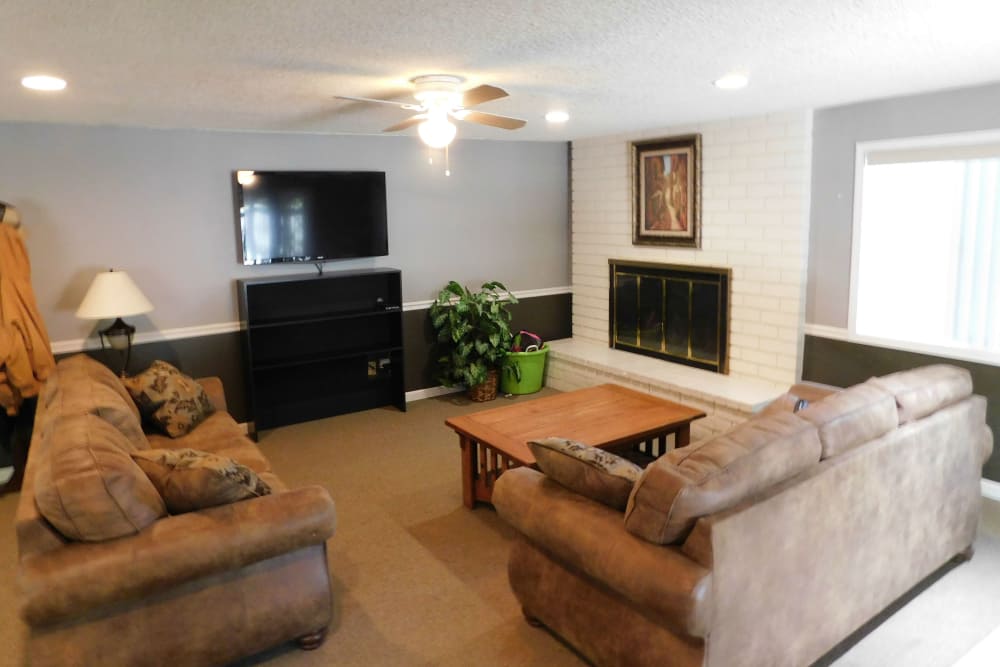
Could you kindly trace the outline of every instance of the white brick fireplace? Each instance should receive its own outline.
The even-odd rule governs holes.
[[[710,415],[700,430],[714,432],[755,408],[800,377],[807,260],[812,112],[801,111],[579,140],[572,144],[572,237],[573,341],[555,345],[550,363],[549,384],[566,389],[613,379],[701,405]],[[608,350],[609,258],[732,268],[729,375],[710,379],[709,372],[678,368],[667,362],[639,357],[640,361],[615,362],[623,352]],[[630,175],[630,145],[632,141],[693,133],[702,134],[702,249],[632,246],[632,195]],[[616,377],[615,366],[629,367]]]

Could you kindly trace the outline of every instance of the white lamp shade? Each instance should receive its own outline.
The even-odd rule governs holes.
[[[111,271],[99,273],[94,279],[76,313],[76,317],[83,319],[110,319],[151,312],[154,308],[125,271]]]

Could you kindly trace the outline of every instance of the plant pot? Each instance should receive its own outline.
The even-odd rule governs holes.
[[[494,400],[497,396],[498,380],[498,374],[496,370],[490,370],[487,375],[487,379],[483,382],[468,388],[467,394],[470,399],[475,402],[482,402]]]
[[[548,350],[547,344],[538,350],[529,352],[510,352],[504,360],[500,391],[505,394],[528,394],[538,392],[543,386],[544,369]]]

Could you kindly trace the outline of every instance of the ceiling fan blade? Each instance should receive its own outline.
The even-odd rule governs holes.
[[[421,110],[418,105],[378,99],[359,97],[336,95],[333,98],[359,102],[374,103],[388,105],[409,110]]]
[[[426,114],[418,114],[407,119],[401,122],[384,129],[383,132],[393,132],[406,129],[420,123],[426,118]]]
[[[468,107],[508,96],[508,93],[501,88],[489,85],[481,85],[463,92],[463,106]]]
[[[456,118],[466,121],[509,130],[516,130],[526,125],[526,120],[482,112],[464,110],[456,114]]]

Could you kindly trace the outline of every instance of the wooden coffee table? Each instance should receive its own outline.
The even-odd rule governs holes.
[[[444,422],[459,434],[462,459],[463,501],[471,509],[477,501],[490,502],[495,479],[509,468],[534,465],[535,459],[526,443],[531,440],[553,436],[564,437],[609,450],[620,450],[642,445],[647,453],[660,456],[667,450],[667,436],[673,433],[675,447],[686,446],[690,440],[690,421],[706,416],[703,411],[613,384],[605,384],[448,419]]]

